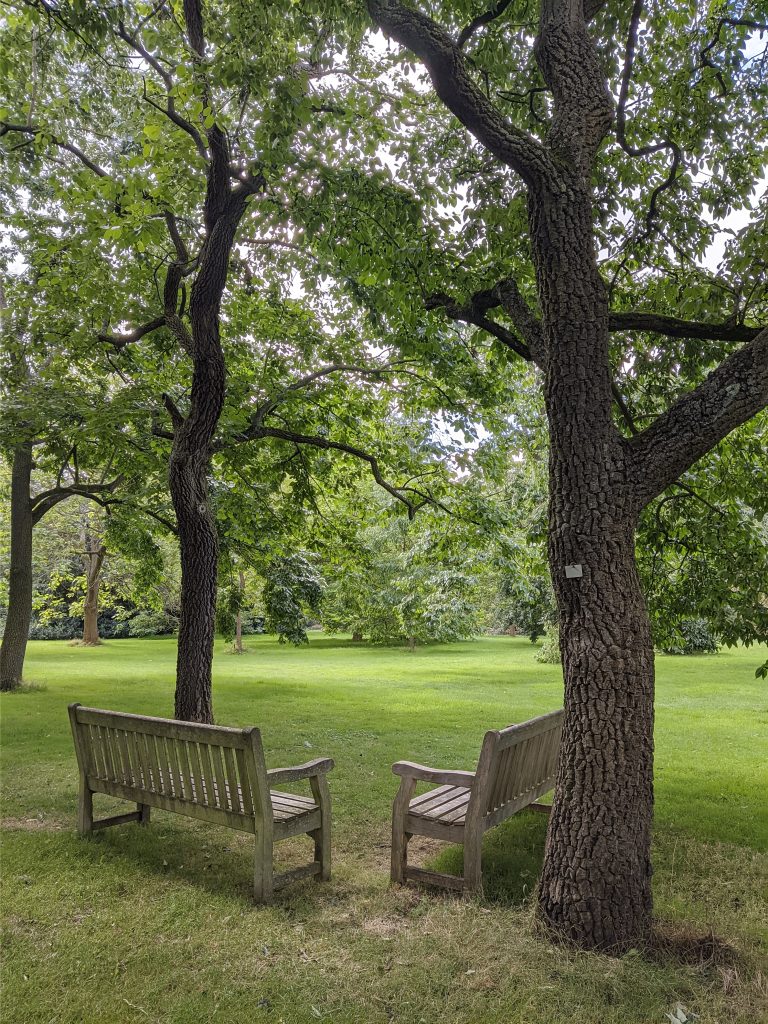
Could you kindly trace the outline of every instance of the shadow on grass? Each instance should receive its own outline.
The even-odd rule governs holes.
[[[484,892],[486,901],[505,906],[516,907],[522,906],[530,900],[541,872],[548,819],[543,813],[522,812],[500,826],[489,831],[484,837],[482,857]],[[442,851],[429,864],[430,869],[460,875],[463,869],[463,847],[451,846]]]
[[[253,836],[211,826],[210,832],[193,828],[178,827],[159,819],[145,828],[130,824],[104,830],[78,840],[78,854],[96,874],[108,862],[113,871],[121,864],[126,865],[126,875],[135,879],[137,873],[151,873],[157,876],[185,882],[199,890],[222,896],[235,897],[252,904]],[[312,849],[307,840],[307,851]]]

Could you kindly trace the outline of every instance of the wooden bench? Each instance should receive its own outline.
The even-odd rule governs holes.
[[[391,770],[402,779],[393,807],[392,828],[391,877],[393,882],[419,881],[482,896],[481,846],[484,833],[526,806],[549,812],[547,805],[537,803],[538,798],[554,787],[564,712],[560,710],[501,730],[491,730],[485,734],[476,772],[439,770],[404,761],[394,764]],[[413,834],[464,845],[463,877],[411,867],[407,862],[408,843]],[[413,798],[416,782],[426,782],[438,787]]]
[[[324,757],[296,767],[267,770],[259,728],[237,729],[98,710],[75,703],[68,706],[80,774],[78,829],[81,834],[126,822],[148,823],[152,806],[254,834],[255,840],[253,890],[255,902],[269,902],[275,889],[299,878],[315,875],[324,880],[330,878],[331,850],[331,801],[325,774],[335,766],[332,760]],[[314,841],[314,862],[277,876],[273,874],[273,843],[306,832]],[[93,793],[100,793],[136,802],[137,811],[98,820],[93,819]],[[309,779],[312,798],[270,790],[270,786],[290,783]]]

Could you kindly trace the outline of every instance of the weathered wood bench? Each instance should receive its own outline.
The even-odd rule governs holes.
[[[439,770],[405,761],[397,762],[391,770],[402,779],[393,807],[392,830],[391,877],[393,882],[417,881],[482,895],[481,847],[484,833],[526,806],[549,812],[547,805],[537,803],[538,798],[554,787],[562,728],[563,713],[562,709],[501,730],[491,730],[485,734],[476,771]],[[463,877],[425,870],[407,864],[408,841],[415,834],[464,845]],[[438,787],[413,798],[417,782],[426,782]]]
[[[267,770],[259,730],[203,725],[89,708],[76,703],[68,706],[80,774],[78,829],[81,834],[127,822],[148,823],[151,806],[254,834],[255,840],[253,890],[255,902],[269,902],[275,890],[296,879],[314,875],[326,881],[331,875],[331,802],[325,774],[334,767],[333,759],[321,758],[297,767]],[[314,862],[276,876],[273,872],[273,843],[306,832],[314,841]],[[100,793],[137,803],[137,811],[98,820],[93,819],[93,793]],[[308,779],[313,798],[270,790],[271,785],[282,785]]]

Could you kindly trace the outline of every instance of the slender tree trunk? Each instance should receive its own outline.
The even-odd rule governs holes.
[[[351,638],[352,642],[362,642],[364,638],[362,632],[358,631],[354,631]]]
[[[531,198],[531,223],[544,328],[551,357],[545,369],[545,397],[550,430],[549,564],[558,604],[565,687],[565,719],[559,771],[539,893],[540,914],[551,928],[584,947],[621,950],[637,942],[649,930],[651,913],[650,848],[653,795],[653,651],[649,623],[634,559],[636,504],[628,470],[627,446],[612,424],[607,301],[593,251],[590,195],[575,190],[563,200]]]
[[[244,650],[242,636],[242,608],[245,586],[244,572],[240,568],[238,573],[239,583],[239,600],[236,619],[235,637],[233,647],[234,653],[243,654]]]
[[[84,646],[96,646],[101,644],[98,624],[99,604],[99,594],[101,578],[101,573],[106,552],[106,547],[89,535],[87,539],[86,570],[86,593],[84,603],[84,622],[82,642]]]
[[[16,446],[13,453],[11,491],[11,524],[8,611],[0,652],[0,690],[15,690],[21,683],[31,617],[33,584],[32,571],[32,534],[33,524],[30,492],[32,465],[32,442],[23,442]]]
[[[96,646],[101,644],[98,623],[98,615],[99,611],[98,600],[100,582],[99,578],[93,579],[89,577],[87,581],[87,589],[84,604],[84,622],[82,642],[84,646]]]

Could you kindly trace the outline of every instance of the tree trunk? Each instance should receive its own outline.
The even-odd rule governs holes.
[[[215,628],[215,610],[217,583],[218,541],[215,521],[208,500],[209,443],[208,428],[200,428],[190,415],[176,431],[169,467],[169,485],[177,520],[181,567],[181,591],[175,700],[175,717],[182,720],[206,723],[213,723],[211,674]],[[215,426],[223,398],[224,368],[222,359],[219,373],[214,375],[206,399]]]
[[[98,577],[94,580],[89,577],[87,581],[87,589],[84,604],[84,622],[82,642],[84,646],[96,646],[101,644],[101,640],[98,625],[98,598],[100,581]]]
[[[362,632],[358,631],[353,631],[351,638],[352,642],[362,642],[364,638]]]
[[[236,618],[235,631],[235,637],[233,647],[234,653],[243,654],[244,652],[242,637],[242,605],[245,587],[244,575],[242,569],[239,569],[239,600]]]
[[[0,652],[0,690],[6,691],[16,689],[21,683],[31,617],[33,585],[32,568],[32,533],[33,525],[30,492],[32,465],[32,442],[22,442],[14,448],[12,468],[11,493],[10,567],[9,578],[8,611]]]
[[[86,558],[86,593],[84,603],[84,623],[82,644],[86,646],[96,646],[101,644],[101,640],[98,625],[99,603],[99,593],[102,567],[106,553],[106,548],[96,540],[94,545],[94,538],[88,537],[88,548]]]
[[[583,947],[620,951],[636,943],[649,930],[651,913],[650,850],[652,808],[653,692],[653,651],[648,618],[634,561],[635,500],[628,468],[627,446],[612,423],[607,304],[593,249],[590,196],[573,192],[565,199],[531,197],[531,223],[544,328],[551,357],[545,369],[545,397],[550,430],[549,564],[558,604],[565,687],[565,721],[558,776],[539,893],[539,913],[553,930]]]

